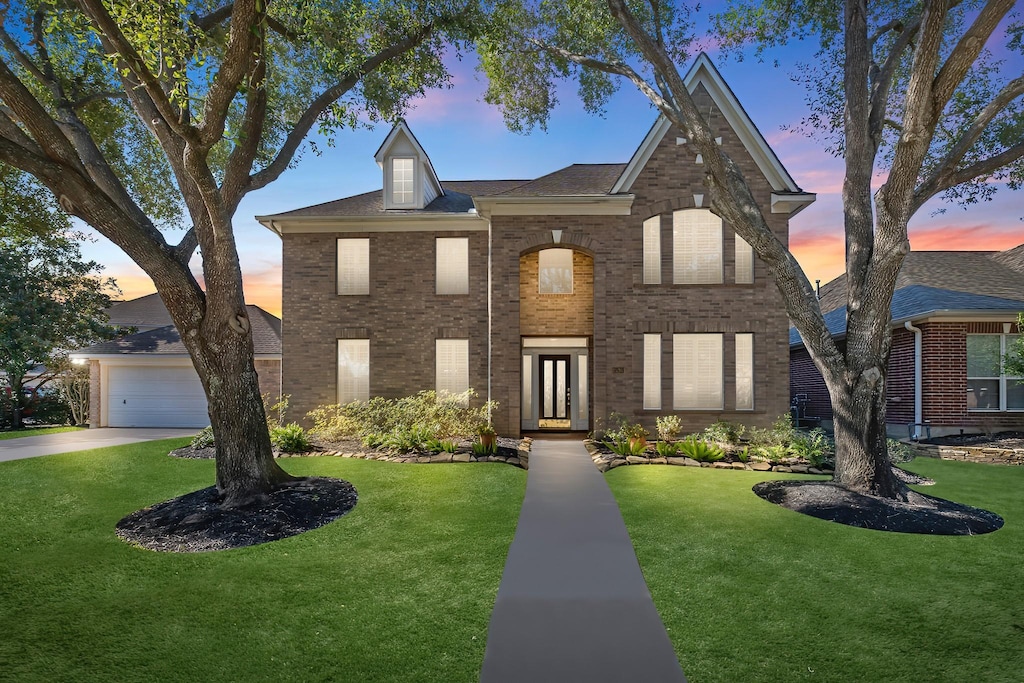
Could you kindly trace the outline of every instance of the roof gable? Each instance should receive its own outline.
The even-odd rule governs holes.
[[[788,193],[805,195],[810,200],[802,199],[805,205],[813,201],[813,196],[803,192],[783,166],[708,56],[701,52],[684,79],[685,86],[692,95],[699,86],[703,86],[751,156],[775,193]],[[648,162],[661,141],[671,128],[671,124],[664,115],[660,115],[612,188],[611,194],[629,192],[634,182]],[[773,205],[777,202],[773,196]]]
[[[375,154],[375,159],[379,167],[387,173],[385,166],[388,158],[394,156],[412,156],[417,159],[424,173],[424,182],[432,188],[433,192],[426,192],[425,196],[432,198],[444,194],[444,191],[428,155],[413,133],[404,119],[400,119],[393,127]]]

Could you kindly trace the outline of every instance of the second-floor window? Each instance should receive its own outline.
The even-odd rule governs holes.
[[[410,205],[414,203],[415,199],[414,172],[414,159],[397,157],[392,160],[393,169],[392,184],[392,200],[395,205]]]
[[[754,260],[752,246],[736,233],[735,238],[735,282],[738,284],[752,284],[754,280]]]
[[[643,284],[661,284],[661,227],[660,216],[653,216],[643,222]]]
[[[705,209],[686,209],[673,212],[673,267],[675,284],[719,284],[723,283],[722,260],[722,222],[720,217]]]
[[[553,248],[539,251],[538,292],[541,294],[573,294],[573,253],[571,249]]]
[[[343,238],[337,240],[337,291],[339,295],[364,295],[369,294],[369,238]]]
[[[468,259],[468,238],[459,237],[455,238],[436,238],[436,294],[461,295],[469,294]]]

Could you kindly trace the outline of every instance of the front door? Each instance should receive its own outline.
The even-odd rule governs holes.
[[[539,427],[543,429],[569,429],[571,425],[571,381],[570,364],[571,355],[543,355],[539,358],[540,366],[541,399]]]

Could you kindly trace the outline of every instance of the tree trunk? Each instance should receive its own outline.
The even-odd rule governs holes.
[[[852,382],[830,382],[826,379],[832,403],[836,460],[834,481],[851,490],[868,495],[905,500],[908,489],[894,476],[887,449],[885,389],[887,372],[887,362],[876,362],[858,374]]]

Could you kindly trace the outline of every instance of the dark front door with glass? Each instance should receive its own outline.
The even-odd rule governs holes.
[[[539,427],[554,429],[569,429],[571,425],[570,418],[571,399],[570,374],[570,356],[566,355],[540,356],[540,367],[541,401]]]

